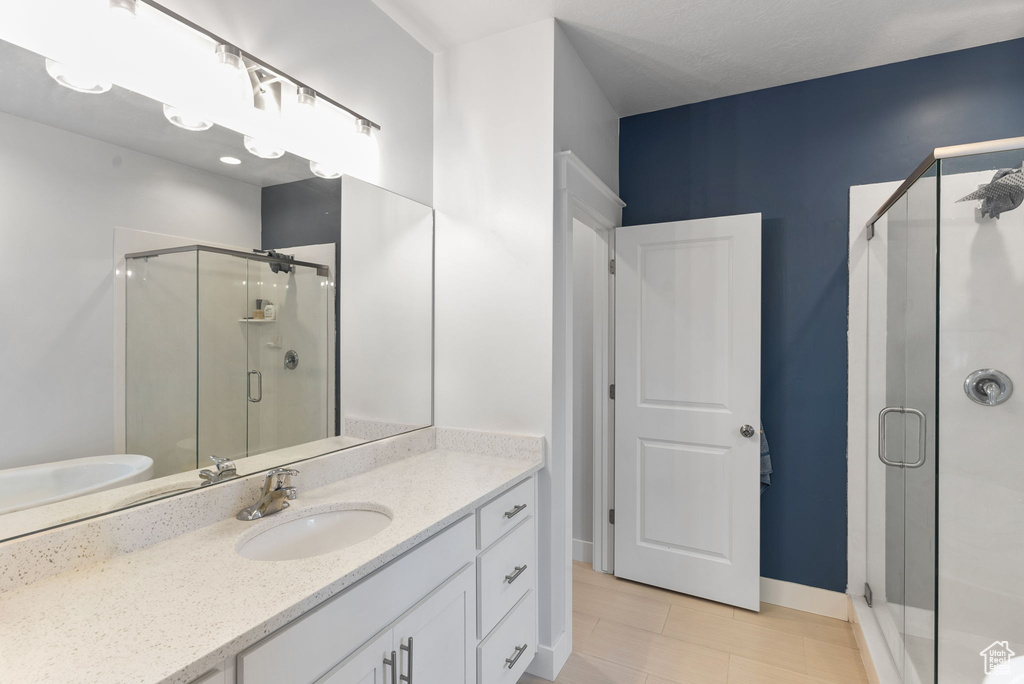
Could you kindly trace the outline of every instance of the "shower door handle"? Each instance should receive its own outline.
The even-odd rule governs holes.
[[[882,463],[888,466],[903,468],[917,468],[924,465],[926,457],[927,422],[925,414],[917,409],[902,407],[884,407],[879,414],[879,440],[878,455]],[[890,413],[909,414],[917,416],[919,420],[919,455],[917,461],[911,462],[893,461],[887,458],[886,445],[886,416]]]
[[[252,370],[248,372],[247,385],[248,402],[257,403],[261,401],[263,396],[262,383],[262,375],[260,371],[256,370]],[[258,394],[254,397],[252,393],[252,376],[255,375],[257,379],[257,390]]]

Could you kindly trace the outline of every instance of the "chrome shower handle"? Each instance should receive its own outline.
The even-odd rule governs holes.
[[[261,401],[263,396],[262,383],[262,373],[257,370],[252,370],[248,372],[247,387],[248,402],[257,403]],[[252,376],[256,374],[257,380],[257,385],[258,395],[253,398],[252,391]]]
[[[926,458],[927,419],[924,413],[918,409],[902,407],[884,407],[879,414],[879,439],[878,456],[882,463],[888,466],[903,468],[917,468],[924,465]],[[919,420],[919,456],[917,460],[909,463],[891,460],[887,458],[886,443],[886,416],[890,413],[911,414],[917,416]]]

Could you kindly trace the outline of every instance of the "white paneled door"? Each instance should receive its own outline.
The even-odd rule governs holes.
[[[748,215],[616,228],[615,323],[615,574],[620,577],[753,610],[759,610],[759,478],[761,215]]]

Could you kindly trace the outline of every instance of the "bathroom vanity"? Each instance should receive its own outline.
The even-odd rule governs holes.
[[[242,684],[301,683],[511,684],[517,681],[536,654],[537,636],[536,472],[544,466],[542,439],[429,428],[303,462],[293,482],[299,494],[287,509],[253,522],[225,519],[163,539],[145,524],[157,515],[148,508],[164,507],[159,517],[192,528],[200,519],[189,510],[189,497],[209,496],[214,492],[197,492],[0,545],[0,564],[8,569],[0,579],[0,643],[4,643],[3,677],[16,681]],[[289,560],[252,560],[239,554],[240,548],[268,530],[328,512],[348,509],[374,510],[390,516],[390,524],[366,540],[328,553]],[[115,531],[122,531],[117,544],[127,550],[88,565],[74,559],[73,547]],[[260,476],[218,486],[221,495],[237,489],[232,501],[206,501],[223,512],[256,499]],[[59,572],[19,583],[9,570],[19,559],[51,556]],[[61,629],[52,629],[59,614]]]

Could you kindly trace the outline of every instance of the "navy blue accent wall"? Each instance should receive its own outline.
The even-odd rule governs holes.
[[[620,134],[620,191],[625,203],[624,224],[631,225],[756,212],[763,213],[762,416],[775,467],[771,486],[762,497],[762,576],[839,591],[846,591],[846,475],[848,258],[848,195],[850,186],[905,178],[934,147],[1024,135],[1024,40],[1015,40],[621,119]]]
[[[262,188],[262,249],[273,249],[305,245],[339,243],[341,197],[341,179],[327,180],[319,177]]]

